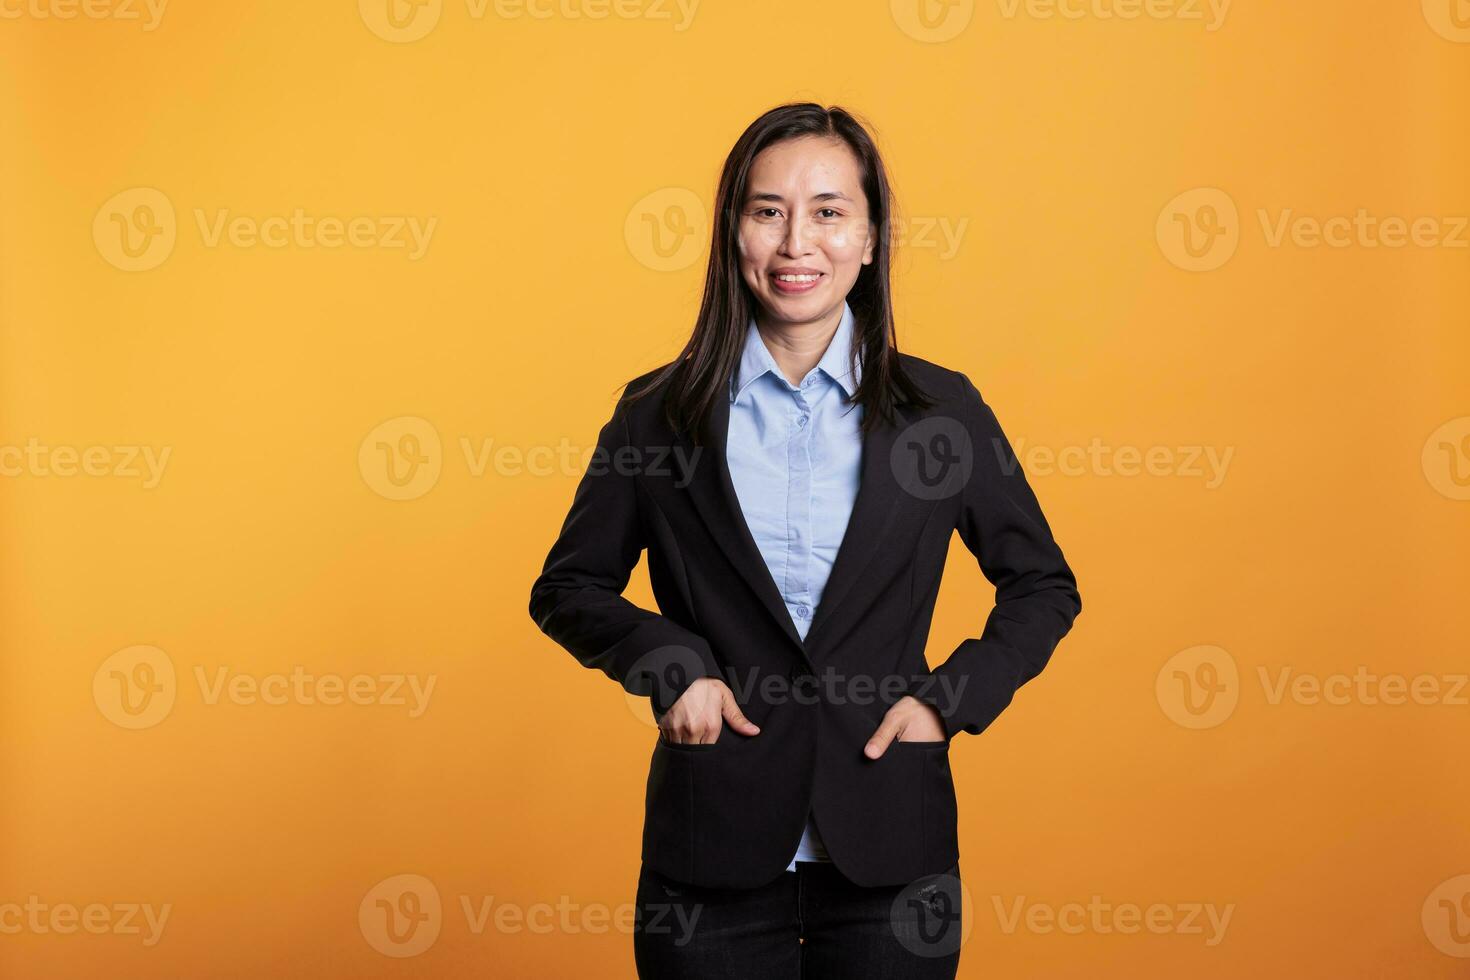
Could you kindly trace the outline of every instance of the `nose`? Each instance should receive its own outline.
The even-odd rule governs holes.
[[[809,250],[810,235],[807,222],[801,216],[795,216],[789,220],[786,226],[786,233],[781,244],[781,251],[783,255],[794,257],[804,254]]]

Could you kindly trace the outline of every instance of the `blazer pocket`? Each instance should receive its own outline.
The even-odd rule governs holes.
[[[658,746],[678,752],[698,752],[712,750],[718,745],[719,741],[704,743],[679,743],[668,741],[661,732],[658,739]]]
[[[923,776],[924,850],[926,866],[937,869],[951,865],[958,860],[958,838],[957,831],[958,811],[956,794],[948,751],[936,749],[930,752],[921,752],[924,771]],[[948,742],[935,743],[910,743],[921,746],[938,745],[948,746]]]

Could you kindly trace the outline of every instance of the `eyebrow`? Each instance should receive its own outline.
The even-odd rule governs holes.
[[[768,192],[748,194],[747,203],[751,203],[759,201],[769,201],[784,203],[785,199],[782,195]],[[829,191],[813,195],[811,200],[817,202],[832,200],[842,200],[852,204],[852,200],[845,195],[838,192]]]

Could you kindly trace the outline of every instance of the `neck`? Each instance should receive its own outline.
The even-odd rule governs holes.
[[[829,311],[814,321],[796,322],[772,320],[764,309],[756,313],[756,327],[779,369],[791,384],[797,385],[820,360],[830,343],[841,321],[843,310],[840,304],[835,310]]]

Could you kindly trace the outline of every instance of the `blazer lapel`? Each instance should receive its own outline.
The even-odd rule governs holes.
[[[702,434],[703,444],[698,457],[705,465],[694,465],[687,487],[695,507],[721,549],[751,588],[761,604],[804,656],[813,648],[813,641],[830,627],[834,611],[878,551],[901,493],[889,459],[900,427],[882,423],[864,434],[860,485],[844,535],[805,643],[797,630],[744,517],[729,469],[726,449],[730,407],[728,397],[717,397]],[[688,453],[694,451],[691,441],[682,433],[677,437]]]
[[[804,651],[804,644],[786,609],[778,588],[768,569],[745,519],[729,471],[726,449],[729,420],[729,399],[723,392],[715,401],[702,434],[703,445],[696,460],[687,488],[698,512],[721,549],[752,589],[761,603],[798,649]],[[682,432],[678,437],[688,453],[693,451],[692,444]]]
[[[860,484],[846,529],[806,639],[806,650],[815,650],[817,641],[832,629],[841,603],[880,550],[904,493],[894,473],[891,456],[899,432],[907,424],[902,409],[895,409],[898,419],[897,424],[881,422],[863,435]],[[913,555],[895,555],[896,561],[910,561]]]

